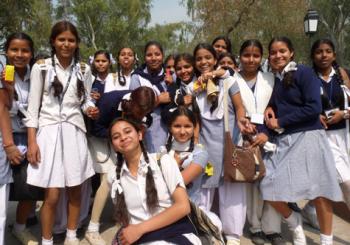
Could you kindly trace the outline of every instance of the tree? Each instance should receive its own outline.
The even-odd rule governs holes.
[[[309,1],[309,6],[316,9],[320,16],[320,32],[317,36],[325,36],[330,38],[336,45],[337,58],[340,63],[349,65],[350,63],[349,59],[350,55],[349,42],[350,21],[350,1],[344,0],[337,0],[331,1],[321,0],[315,1]]]
[[[134,47],[138,45],[140,39],[145,32],[146,27],[150,20],[150,0],[139,1],[137,0],[61,0],[58,4],[57,8],[58,18],[66,17],[76,23],[82,38],[82,52],[85,57],[99,49],[107,49],[115,54],[121,47],[126,46]]]
[[[303,19],[305,15],[307,7],[305,0],[283,0],[279,1],[269,0],[217,0],[213,1],[209,0],[189,0],[181,2],[187,6],[188,12],[195,22],[197,29],[194,40],[196,42],[205,40],[211,42],[216,35],[227,35],[231,38],[235,52],[238,52],[239,45],[243,40],[252,38],[259,39],[266,47],[271,37],[285,35],[291,38],[295,45],[300,58],[304,61],[307,56],[305,51],[308,46],[308,42],[303,31]]]
[[[30,35],[33,39],[36,49],[43,48],[48,46],[48,37],[50,32],[51,22],[51,1],[47,0],[2,0],[0,3],[0,35],[4,37],[8,36],[11,33],[20,31],[25,32]]]

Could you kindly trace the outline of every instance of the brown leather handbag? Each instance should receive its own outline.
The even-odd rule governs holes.
[[[227,83],[224,82],[224,114],[225,134],[224,157],[224,181],[233,182],[253,182],[262,178],[265,174],[265,166],[261,154],[259,146],[253,147],[246,146],[246,144],[242,144],[245,146],[237,146],[232,143],[231,135],[229,130],[228,119],[228,94]]]

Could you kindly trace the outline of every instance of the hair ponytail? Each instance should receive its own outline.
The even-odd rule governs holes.
[[[115,220],[119,223],[124,226],[127,226],[129,223],[130,218],[128,214],[127,208],[125,200],[124,191],[120,193],[117,190],[116,197],[117,201],[115,205]],[[121,153],[117,152],[117,156],[116,173],[116,177],[119,182],[120,180],[120,175],[122,166],[124,161],[123,157]]]

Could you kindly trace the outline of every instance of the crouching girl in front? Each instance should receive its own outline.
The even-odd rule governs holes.
[[[190,206],[184,183],[182,177],[175,159],[166,154],[162,156],[158,165],[157,154],[148,154],[145,150],[142,140],[142,134],[138,125],[127,119],[118,118],[111,124],[110,131],[111,143],[117,154],[117,165],[115,173],[109,174],[108,179],[112,186],[111,194],[115,202],[116,220],[122,227],[118,232],[116,238],[120,244],[185,244],[201,244],[200,240],[194,233],[194,228],[186,216],[190,211]]]

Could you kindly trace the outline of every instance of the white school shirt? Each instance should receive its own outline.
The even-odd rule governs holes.
[[[130,224],[137,224],[147,220],[159,213],[170,207],[173,203],[171,195],[178,186],[185,188],[184,182],[175,159],[167,154],[163,155],[161,158],[161,163],[162,171],[159,167],[157,161],[157,153],[148,154],[149,159],[158,196],[159,206],[152,215],[149,211],[146,202],[146,184],[147,164],[142,155],[140,161],[137,177],[132,176],[125,162],[123,164],[120,175],[120,181],[122,189],[124,193],[126,205],[130,216]],[[112,199],[114,196],[115,191],[118,191],[116,182],[116,172],[114,171],[108,173],[108,182],[112,187],[111,189]],[[116,203],[116,198],[114,200]]]
[[[63,99],[61,112],[58,98],[54,96],[54,92],[52,86],[55,72],[52,65],[51,58],[46,59],[44,64],[35,64],[32,69],[31,76],[31,82],[28,103],[28,112],[27,116],[24,120],[26,127],[38,128],[47,125],[56,124],[60,122],[68,122],[76,126],[86,133],[86,129],[82,114],[82,110],[85,112],[89,106],[94,107],[94,103],[91,101],[90,94],[92,83],[91,71],[89,66],[85,64],[85,72],[83,76],[79,63],[74,65],[74,59],[73,61],[65,70],[60,64],[56,56],[54,56],[57,76],[64,89],[69,79],[72,66],[74,66],[71,79],[68,89]],[[83,81],[86,93],[86,98],[83,106],[77,95],[77,77]],[[42,71],[46,71],[45,81],[43,86],[43,80]],[[44,87],[44,93],[41,101],[42,88]],[[40,116],[39,113],[40,103],[41,105]]]
[[[114,73],[109,73],[105,80],[105,87],[104,92],[107,93],[112,91],[121,90],[129,90],[131,78],[132,71],[129,76],[124,76],[126,81],[125,85],[122,86],[119,82],[119,79],[118,72]]]
[[[13,99],[12,107],[10,111],[9,111],[12,123],[12,129],[14,133],[22,133],[26,132],[26,128],[23,123],[22,119],[17,116],[18,111],[21,111],[24,116],[28,115],[27,114],[28,99],[30,82],[30,68],[28,65],[26,73],[23,80],[21,78],[18,74],[19,73],[15,73],[15,80],[14,87],[16,91],[18,97],[17,101]]]

